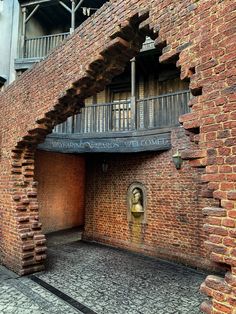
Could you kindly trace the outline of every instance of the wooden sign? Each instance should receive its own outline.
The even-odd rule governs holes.
[[[90,135],[70,134],[52,134],[47,137],[44,143],[40,144],[37,148],[41,150],[58,152],[65,153],[127,153],[149,151],[161,151],[170,149],[171,145],[170,132],[160,133],[159,134],[156,130],[152,133],[148,132],[133,132],[113,133],[112,136],[94,134],[94,136]]]

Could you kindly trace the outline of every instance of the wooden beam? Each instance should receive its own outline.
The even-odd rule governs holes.
[[[21,4],[22,9],[24,7],[30,6],[33,5],[37,4],[35,5],[48,2],[51,2],[51,0],[34,0],[36,1],[32,1]]]
[[[136,59],[135,57],[131,59],[131,129],[133,129],[133,131],[136,127]]]
[[[73,33],[75,29],[75,0],[71,0],[71,26],[70,33]]]
[[[71,13],[72,13],[72,10],[65,4],[61,1],[58,2],[62,5],[60,6],[62,6],[68,11]]]
[[[25,56],[25,46],[26,30],[26,20],[27,10],[25,6],[23,9],[22,7],[22,27],[21,44],[21,54],[20,54],[23,59]]]
[[[136,97],[136,61],[135,57],[130,60],[131,62],[131,97]]]
[[[80,0],[80,1],[75,8],[75,12],[79,9],[84,1],[85,0]]]
[[[40,5],[38,4],[32,11],[27,18],[26,17],[25,23],[27,23],[33,15],[38,9]]]
[[[125,132],[125,134],[119,134],[113,133],[112,136],[107,136],[103,134],[102,136],[97,135],[93,137],[77,135],[73,134],[51,134],[45,139],[44,143],[38,145],[39,150],[51,151],[63,153],[75,153],[79,154],[84,153],[132,153],[150,151],[163,151],[171,149],[171,143],[170,130],[166,131],[164,130],[154,130],[150,135],[150,132]]]

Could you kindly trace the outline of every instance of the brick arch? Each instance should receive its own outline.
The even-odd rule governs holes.
[[[233,11],[235,7],[230,0],[204,0],[164,1],[150,1],[149,6],[150,17],[146,12],[137,11],[136,7],[146,7],[146,1],[122,1],[116,0],[104,6],[94,17],[86,21],[83,27],[94,27],[97,32],[96,37],[79,28],[73,37],[69,38],[65,46],[60,47],[47,59],[12,85],[1,98],[6,121],[3,122],[1,162],[3,194],[1,202],[4,223],[2,227],[3,239],[1,246],[3,262],[21,275],[41,269],[45,254],[44,237],[40,231],[40,225],[37,219],[36,185],[33,179],[33,167],[34,151],[37,145],[51,130],[53,126],[79,110],[84,98],[103,88],[109,79],[120,71],[123,66],[123,53],[126,61],[137,53],[136,43],[142,43],[145,34],[151,32],[155,38],[158,34],[156,44],[164,50],[160,62],[172,61],[181,66],[181,79],[189,78],[191,91],[195,97],[191,100],[192,113],[182,116],[181,121],[196,149],[183,153],[183,158],[189,161],[193,167],[206,169],[202,177],[205,186],[205,196],[219,199],[220,207],[203,210],[207,217],[206,229],[209,233],[207,244],[211,253],[210,258],[215,262],[229,265],[229,270],[224,279],[210,276],[201,287],[202,291],[212,298],[212,301],[203,303],[202,308],[205,313],[234,313],[235,309],[236,266],[235,223],[235,132],[235,76],[229,71],[233,68],[234,52]],[[11,137],[7,138],[5,130],[16,124],[16,120],[22,121],[22,125],[16,125],[16,130],[10,132]],[[14,102],[17,116],[12,117],[6,105]],[[82,56],[81,64],[72,64],[76,59],[78,46]],[[46,84],[36,85],[35,78],[46,79]],[[34,113],[29,98],[37,103]],[[100,53],[83,55],[83,50]],[[62,62],[61,57],[69,57],[69,62]],[[93,50],[88,49],[92,37]],[[43,96],[46,87],[51,90]],[[61,78],[55,81],[53,75]],[[113,60],[115,54],[117,59]],[[78,71],[73,70],[74,66]]]
[[[41,223],[39,223],[37,193],[37,182],[34,181],[34,155],[38,144],[44,141],[45,137],[50,133],[55,125],[64,121],[72,115],[78,113],[80,109],[84,104],[84,99],[98,92],[103,90],[113,77],[121,73],[124,69],[128,61],[140,51],[146,35],[151,33],[148,26],[142,27],[141,23],[147,19],[149,14],[148,11],[138,12],[124,23],[124,25],[119,27],[119,31],[112,35],[108,45],[102,52],[98,53],[93,57],[93,61],[86,67],[84,76],[71,84],[71,87],[61,94],[58,100],[51,110],[45,113],[44,116],[36,121],[37,127],[27,131],[27,135],[23,136],[18,142],[12,152],[13,153],[11,167],[12,177],[11,175],[13,205],[15,213],[13,217],[16,225],[17,233],[16,241],[21,249],[21,253],[18,257],[17,265],[12,263],[8,265],[21,275],[23,275],[44,269],[43,262],[46,258],[45,236],[41,233]]]

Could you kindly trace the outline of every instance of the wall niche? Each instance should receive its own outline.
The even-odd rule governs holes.
[[[134,182],[129,186],[127,194],[127,202],[128,206],[127,217],[129,222],[145,223],[147,218],[147,197],[146,188],[142,183],[138,182]]]

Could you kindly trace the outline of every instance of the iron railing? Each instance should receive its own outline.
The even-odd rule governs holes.
[[[187,90],[178,92],[152,97],[137,100],[134,105],[136,107],[132,110],[130,101],[123,101],[87,106],[81,109],[81,113],[67,119],[67,121],[56,126],[53,131],[55,133],[68,133],[85,134],[132,131],[139,130],[147,130],[177,126],[179,123],[179,116],[185,113],[189,112],[188,102],[190,98],[190,92]]]

